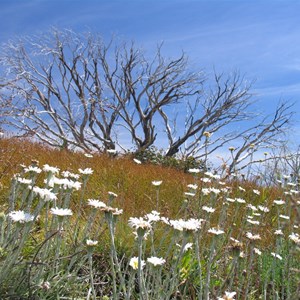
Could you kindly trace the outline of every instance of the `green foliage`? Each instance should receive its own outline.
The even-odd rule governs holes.
[[[190,169],[197,168],[201,170],[205,171],[205,165],[203,161],[190,156],[186,158],[181,158],[173,156],[165,156],[163,152],[165,151],[163,150],[158,150],[156,147],[152,146],[151,147],[145,150],[137,152],[134,154],[135,158],[143,162],[172,168],[186,172]]]

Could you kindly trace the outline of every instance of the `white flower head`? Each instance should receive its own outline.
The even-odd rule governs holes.
[[[88,205],[93,207],[96,208],[102,208],[106,207],[106,204],[104,202],[94,199],[88,199]]]
[[[132,257],[130,260],[129,265],[135,270],[137,270],[139,266],[138,257]],[[141,260],[141,267],[142,269],[145,265],[145,261],[143,260]]]
[[[291,188],[290,193],[295,195],[299,194],[299,191],[292,189]]]
[[[230,198],[228,197],[224,199],[227,201],[233,203],[237,200],[232,198]]]
[[[188,170],[189,173],[196,174],[200,173],[200,169],[196,168],[192,168]]]
[[[162,181],[152,181],[152,185],[156,186],[160,186],[162,183]]]
[[[284,236],[283,235],[283,233],[281,229],[277,229],[279,230],[275,230],[274,235]]]
[[[56,208],[51,208],[50,213],[54,215],[56,215],[62,217],[67,216],[71,216],[73,214],[71,210],[66,208],[60,208],[54,207]]]
[[[288,220],[290,219],[290,217],[286,215],[280,214],[279,217],[283,219]]]
[[[234,297],[235,299],[236,292],[229,292],[225,291],[225,295],[222,297],[220,298],[219,296],[218,300],[235,300]]]
[[[215,193],[213,194],[217,195],[222,191],[220,189],[212,188],[210,188],[211,193]]]
[[[201,193],[202,191],[203,195],[209,195],[211,191],[210,189],[206,188],[202,188]]]
[[[200,180],[204,183],[211,183],[211,179],[204,177],[206,178],[201,178]]]
[[[196,184],[188,184],[187,187],[191,189],[196,190],[198,187],[198,185]]]
[[[40,188],[36,186],[35,185],[32,189],[32,191],[42,199],[47,202],[56,200],[57,198],[56,194],[45,188],[45,189]]]
[[[258,217],[262,215],[259,213],[253,212],[253,216],[257,216]]]
[[[253,234],[250,232],[248,232],[245,234],[247,238],[253,241],[260,240],[261,238],[259,234]]]
[[[32,184],[32,180],[30,179],[23,178],[19,177],[17,177],[17,181],[22,184],[27,185],[31,185]]]
[[[276,258],[280,260],[282,260],[283,259],[281,255],[280,257],[280,255],[273,252],[271,252],[271,255]]]
[[[137,218],[138,217],[130,217],[128,222],[130,227],[133,228],[142,235],[144,235],[147,231],[151,230],[152,226],[150,222],[141,217]]]
[[[236,294],[236,292],[229,292],[225,291],[225,295],[222,297],[217,299],[220,300],[234,300],[234,298]]]
[[[192,249],[193,243],[186,243],[183,249],[183,252],[185,252],[189,250],[190,249]]]
[[[185,192],[184,194],[189,197],[193,197],[197,194],[189,192]]]
[[[98,243],[98,241],[94,241],[94,240],[87,239],[86,241],[86,245],[92,247],[96,246]]]
[[[145,215],[145,217],[150,223],[153,222],[157,222],[161,220],[160,213],[156,211],[152,211],[151,213]]]
[[[49,182],[48,181],[48,185],[51,187],[54,187],[54,185],[57,185],[61,187],[66,190],[68,189],[72,189],[79,190],[81,187],[81,182],[70,180],[66,178],[58,178],[54,176],[53,176]]]
[[[258,248],[254,248],[253,251],[254,249],[254,253],[260,256],[262,253]]]
[[[208,231],[208,233],[210,233],[214,235],[218,235],[217,236],[226,233],[222,230],[217,228],[210,228]]]
[[[77,180],[81,177],[80,176],[79,174],[75,174],[68,171],[62,171],[61,175],[66,178],[71,178]]]
[[[248,204],[247,207],[248,208],[252,210],[253,211],[257,211],[258,209],[254,206],[252,204]]]
[[[16,222],[21,223],[26,223],[30,222],[34,220],[34,216],[30,214],[23,211],[17,210],[19,211],[11,211],[8,215],[12,221],[16,223]]]
[[[259,190],[253,189],[253,193],[257,195],[260,195],[260,191]]]
[[[230,237],[230,240],[236,243],[240,243],[240,241],[232,237]]]
[[[269,208],[259,205],[258,208],[260,211],[265,212],[269,212],[270,211]]]
[[[107,149],[107,151],[106,149],[107,153],[112,154],[116,154],[117,152],[117,150],[115,149]]]
[[[281,200],[274,200],[273,203],[277,205],[281,205],[285,204],[285,201],[284,201],[280,199]]]
[[[162,258],[156,257],[152,256],[154,257],[151,257],[147,258],[147,262],[148,262],[153,265],[156,266],[160,266],[164,264],[165,264],[166,260]]]
[[[115,193],[110,191],[108,192],[109,196],[111,196],[115,198],[119,196]]]
[[[258,225],[261,223],[259,221],[253,220],[252,220],[248,218],[247,221],[249,223],[254,225]]]
[[[30,166],[24,169],[25,174],[26,173],[30,172],[39,174],[39,173],[43,172],[41,171],[43,170],[38,167],[34,166]]]
[[[216,209],[212,208],[213,207],[203,206],[202,209],[203,210],[209,213],[211,213],[215,212]]]
[[[58,174],[60,170],[59,168],[50,166],[47,164],[46,163],[43,167],[43,171],[46,172],[48,172],[54,174]]]
[[[289,235],[289,239],[298,245],[300,245],[300,238],[299,234],[295,233],[293,233]]]
[[[90,168],[88,168],[82,169],[80,168],[78,169],[79,173],[80,173],[84,175],[89,175],[93,174],[94,171]]]
[[[204,174],[209,177],[215,179],[220,179],[220,175],[214,174],[211,172],[205,172]]]
[[[235,198],[236,202],[242,204],[246,203],[246,201],[244,199],[240,198]]]
[[[139,160],[135,158],[132,160],[137,164],[141,164],[143,163]]]
[[[177,220],[171,220],[169,221],[171,226],[175,229],[181,231],[198,231],[201,227],[201,223],[204,221],[201,219],[194,219],[193,218],[186,220],[187,221],[181,219]]]
[[[169,225],[170,225],[170,220],[166,217],[161,217],[160,219],[164,224]]]

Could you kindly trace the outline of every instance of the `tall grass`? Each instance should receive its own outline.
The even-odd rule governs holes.
[[[236,176],[225,179],[211,173],[202,174],[196,169],[187,174],[157,166],[137,164],[130,158],[113,158],[109,156],[98,156],[88,157],[81,153],[60,152],[29,143],[10,140],[1,140],[2,158],[1,177],[3,189],[2,210],[0,217],[0,293],[3,299],[201,299],[298,299],[300,274],[299,268],[300,256],[299,216],[300,205],[297,186],[287,180],[282,188],[258,187],[253,183],[239,180]],[[13,162],[7,167],[9,157]],[[12,178],[9,189],[8,177]],[[39,163],[30,161],[38,158]]]

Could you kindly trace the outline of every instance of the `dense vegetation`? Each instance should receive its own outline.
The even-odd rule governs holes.
[[[173,168],[142,162],[131,156],[120,157],[114,154],[89,155],[50,148],[29,141],[5,138],[0,140],[1,158],[0,172],[1,188],[0,247],[0,293],[2,299],[205,299],[297,299],[299,292],[299,246],[300,204],[298,196],[298,186],[287,174],[282,174],[282,182],[276,186],[264,187],[248,181],[237,173],[222,179],[218,174],[202,171],[194,166],[186,172]]]

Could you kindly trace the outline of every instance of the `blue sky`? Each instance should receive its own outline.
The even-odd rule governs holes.
[[[61,28],[68,28],[78,31],[96,31],[108,39],[113,33],[126,40],[134,40],[151,54],[157,43],[164,41],[164,53],[168,56],[178,56],[182,50],[189,56],[192,63],[196,68],[212,72],[213,68],[220,72],[229,72],[237,69],[250,80],[255,80],[253,91],[259,101],[256,105],[256,109],[267,113],[271,112],[281,98],[296,102],[295,110],[300,112],[300,1],[286,0],[282,1],[244,0],[235,1],[225,0],[118,0],[0,0],[0,42],[4,42],[9,39],[19,35],[28,35],[48,30],[52,25]],[[299,124],[295,121],[294,128],[300,128]],[[299,112],[295,120],[299,119]],[[300,134],[296,133],[300,139]]]

